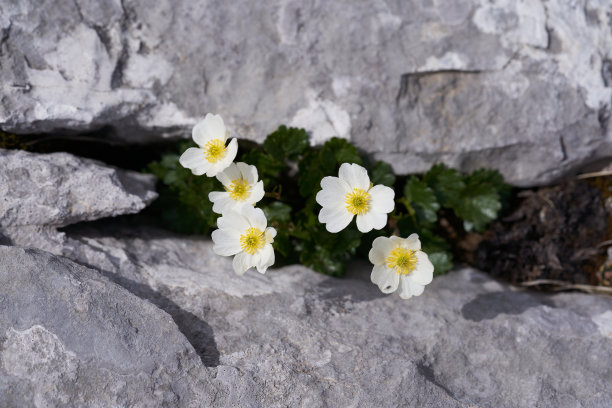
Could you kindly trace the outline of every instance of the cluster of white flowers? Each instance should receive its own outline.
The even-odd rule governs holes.
[[[263,182],[258,180],[257,167],[242,162],[233,163],[237,153],[237,142],[235,138],[226,145],[229,134],[220,115],[207,114],[205,118],[194,127],[192,137],[199,147],[187,149],[179,159],[181,165],[191,170],[193,174],[217,177],[226,191],[209,193],[209,198],[213,205],[213,211],[221,215],[217,221],[218,229],[212,232],[215,253],[224,256],[234,256],[233,270],[241,276],[251,267],[263,274],[274,263],[275,257],[272,245],[277,230],[267,226],[267,220],[262,210],[253,206],[265,196]],[[394,190],[384,185],[372,185],[366,169],[357,164],[342,163],[339,170],[339,177],[325,176],[321,181],[322,190],[317,193],[316,200],[322,207],[318,217],[329,232],[336,233],[347,227],[355,216],[358,230],[363,233],[384,228],[387,224],[387,214],[394,210]],[[434,268],[428,257],[421,249],[421,243],[416,233],[404,239],[396,236],[375,238],[368,257],[374,266],[370,279],[385,293],[392,293],[400,287],[399,296],[404,299],[422,294],[425,286],[432,281]]]
[[[343,163],[339,170],[339,177],[324,177],[321,182],[322,190],[316,195],[316,200],[322,207],[318,217],[320,222],[324,223],[329,232],[336,233],[347,227],[355,215],[357,227],[364,234],[374,229],[381,230],[387,223],[387,216],[394,208],[394,191],[388,187],[371,183],[366,169],[356,164]],[[371,277],[372,282],[379,286],[380,290],[387,294],[396,291],[401,284],[399,295],[404,299],[422,294],[425,286],[432,281],[434,268],[428,257],[421,249],[421,244],[417,234],[412,234],[406,240],[396,236],[376,238],[369,253],[369,259],[374,265]]]
[[[191,170],[194,175],[201,175],[205,174],[209,177],[217,177],[226,191],[218,192],[211,192],[208,197],[213,204],[213,211],[221,215],[217,221],[218,228],[212,234],[214,252],[223,256],[234,256],[233,267],[235,273],[241,275],[251,268],[255,268],[261,273],[265,273],[268,267],[274,264],[275,257],[272,245],[276,232],[275,228],[267,227],[267,220],[262,210],[253,206],[264,197],[263,181],[258,181],[258,172],[255,166],[240,162],[233,163],[237,153],[237,142],[235,138],[226,145],[229,133],[220,115],[207,114],[205,118],[193,128],[192,138],[199,147],[187,149],[178,160],[182,166]]]

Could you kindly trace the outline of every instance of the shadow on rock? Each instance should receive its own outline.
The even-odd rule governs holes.
[[[355,262],[349,266],[346,276],[342,278],[329,278],[319,284],[319,287],[327,290],[320,297],[327,300],[340,299],[346,297],[350,297],[353,302],[362,302],[369,301],[388,296],[382,293],[370,280],[370,275],[372,270],[372,266],[365,263]]]
[[[432,366],[428,364],[425,360],[422,360],[416,364],[417,369],[420,374],[428,381],[445,392],[449,397],[456,400],[454,393],[437,379]]]
[[[220,355],[214,338],[214,334],[210,325],[192,313],[185,310],[168,298],[148,286],[103,270],[99,271],[111,281],[121,286],[140,298],[147,300],[166,312],[171,316],[178,327],[192,345],[199,356],[203,364],[208,367],[215,367],[219,365],[219,359]]]
[[[508,291],[499,291],[479,295],[475,298],[463,306],[461,310],[462,315],[465,319],[479,322],[479,321],[492,319],[501,314],[509,314],[516,315],[521,314],[530,308],[544,305],[546,306],[555,307],[554,304],[543,296],[537,296],[527,293]]]

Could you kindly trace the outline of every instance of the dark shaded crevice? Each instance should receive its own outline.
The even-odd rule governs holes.
[[[5,28],[0,31],[0,56],[4,55],[3,50],[3,45],[9,40],[13,24],[12,21],[9,21],[9,27]]]
[[[115,90],[123,85],[123,74],[129,57],[127,36],[124,34],[121,40],[121,50],[114,69],[111,75],[111,89]],[[122,33],[128,32],[129,12],[125,5],[123,0],[119,1],[123,12],[120,24]]]
[[[468,75],[473,74],[480,74],[487,71],[481,70],[462,70],[448,69],[446,70],[436,70],[402,74],[400,78],[400,84],[398,93],[396,97],[396,105],[400,105],[400,102],[405,103],[409,109],[414,108],[418,102],[418,97],[421,90],[420,79],[425,77],[439,75],[460,74],[464,74]]]
[[[114,90],[122,86],[123,84],[123,72],[127,64],[128,59],[129,55],[127,48],[127,44],[123,44],[122,49],[114,69],[111,75],[111,89]]]
[[[606,87],[612,87],[612,60],[608,59],[603,59],[602,63],[601,74],[603,82]]]
[[[567,150],[563,136],[561,135],[559,138],[560,147],[562,155],[562,159],[561,160],[562,162],[567,160],[568,158]]]
[[[129,170],[141,171],[152,161],[160,160],[164,153],[177,150],[176,144],[180,142],[176,139],[163,139],[159,137],[157,141],[145,143],[129,143],[118,139],[115,135],[115,127],[106,126],[94,131],[82,133],[57,131],[49,134],[39,134],[17,135],[5,133],[0,130],[0,148],[25,150],[36,153],[43,153],[66,152],[81,157],[97,160],[106,164]]]
[[[601,130],[602,136],[606,136],[607,135],[609,123],[611,115],[610,106],[609,104],[603,104],[599,109],[597,117],[599,125]]]
[[[109,34],[107,28],[99,25],[95,25],[91,28],[93,28],[97,35],[100,41],[103,45],[105,49],[108,56],[110,57],[112,54],[112,42]]]

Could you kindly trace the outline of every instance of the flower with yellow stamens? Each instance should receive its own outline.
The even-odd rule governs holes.
[[[194,175],[201,175],[205,174],[210,177],[214,177],[220,172],[227,168],[233,161],[237,152],[237,142],[235,138],[231,139],[230,143],[226,146],[226,142],[228,138],[229,134],[220,115],[214,115],[209,113],[203,120],[194,126],[192,133],[192,138],[199,147],[197,148],[189,148],[180,156],[179,161],[182,166],[191,170]]]
[[[233,266],[235,273],[241,275],[251,268],[255,268],[261,273],[265,273],[268,267],[274,264],[275,257],[272,245],[277,231],[271,227],[266,228],[267,220],[262,210],[251,206],[243,206],[240,211],[229,211],[217,220],[218,229],[212,232],[212,238],[214,243],[213,250],[217,255],[230,256],[234,255]]]
[[[222,183],[225,191],[221,192],[217,191],[209,193],[209,198],[213,205],[213,211],[220,214],[224,214],[228,211],[239,211],[245,205],[254,205],[262,199],[264,195],[264,190],[263,181],[258,181],[258,172],[256,167],[245,163],[240,162],[231,164],[226,169],[216,175],[217,179]]]
[[[372,248],[369,253],[369,259],[374,265],[371,277],[372,282],[378,285],[381,291],[386,294],[391,293],[400,288],[399,294],[401,298],[405,299],[422,294],[425,286],[432,281],[434,268],[427,255],[421,249],[421,244],[417,234],[412,234],[406,239],[394,236],[389,238],[385,237],[378,237],[373,242]]]
[[[326,229],[330,232],[336,233],[347,227],[355,215],[359,231],[365,233],[375,229],[381,229],[387,224],[387,214],[394,209],[394,190],[384,185],[373,186],[370,182],[366,169],[356,164],[343,163],[339,170],[339,177],[325,176],[321,181],[322,190],[317,193],[316,201],[323,207],[319,214],[319,221],[326,224]]]

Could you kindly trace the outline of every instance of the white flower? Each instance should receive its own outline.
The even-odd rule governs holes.
[[[260,273],[265,273],[268,267],[274,264],[275,257],[273,248],[271,244],[276,236],[276,231],[273,227],[266,228],[267,220],[262,210],[248,206],[243,206],[240,212],[228,212],[216,220],[219,228],[212,233],[212,238],[214,243],[213,250],[217,255],[228,256],[235,255],[233,262],[233,267],[236,274],[243,275],[250,267],[256,267]]]
[[[208,113],[204,119],[194,126],[192,133],[192,138],[200,148],[188,148],[181,156],[179,161],[182,166],[191,170],[194,175],[201,175],[205,173],[208,177],[213,177],[228,167],[233,161],[236,155],[238,147],[237,141],[234,137],[226,147],[226,143],[229,133],[220,115],[215,115]]]
[[[209,199],[213,204],[213,211],[220,214],[224,214],[228,211],[235,211],[239,212],[244,205],[253,205],[262,199],[264,195],[264,190],[263,181],[258,181],[258,172],[256,167],[245,163],[240,162],[231,164],[226,169],[218,173],[216,177],[223,185],[226,191],[222,192],[213,192],[209,193]]]
[[[399,294],[401,298],[405,299],[423,294],[424,286],[432,281],[434,268],[427,255],[421,251],[421,244],[417,234],[411,234],[408,238],[404,239],[397,236],[376,238],[369,253],[369,259],[374,265],[370,280],[379,286],[380,290],[386,294],[394,292],[401,285]]]
[[[363,233],[369,232],[373,229],[381,229],[387,224],[387,214],[394,209],[394,190],[384,185],[372,186],[366,169],[356,164],[343,163],[339,170],[339,177],[324,177],[321,181],[322,190],[317,193],[316,200],[322,207],[318,218],[321,223],[325,223],[328,231],[334,233],[341,231],[349,224],[355,215],[358,229]]]

